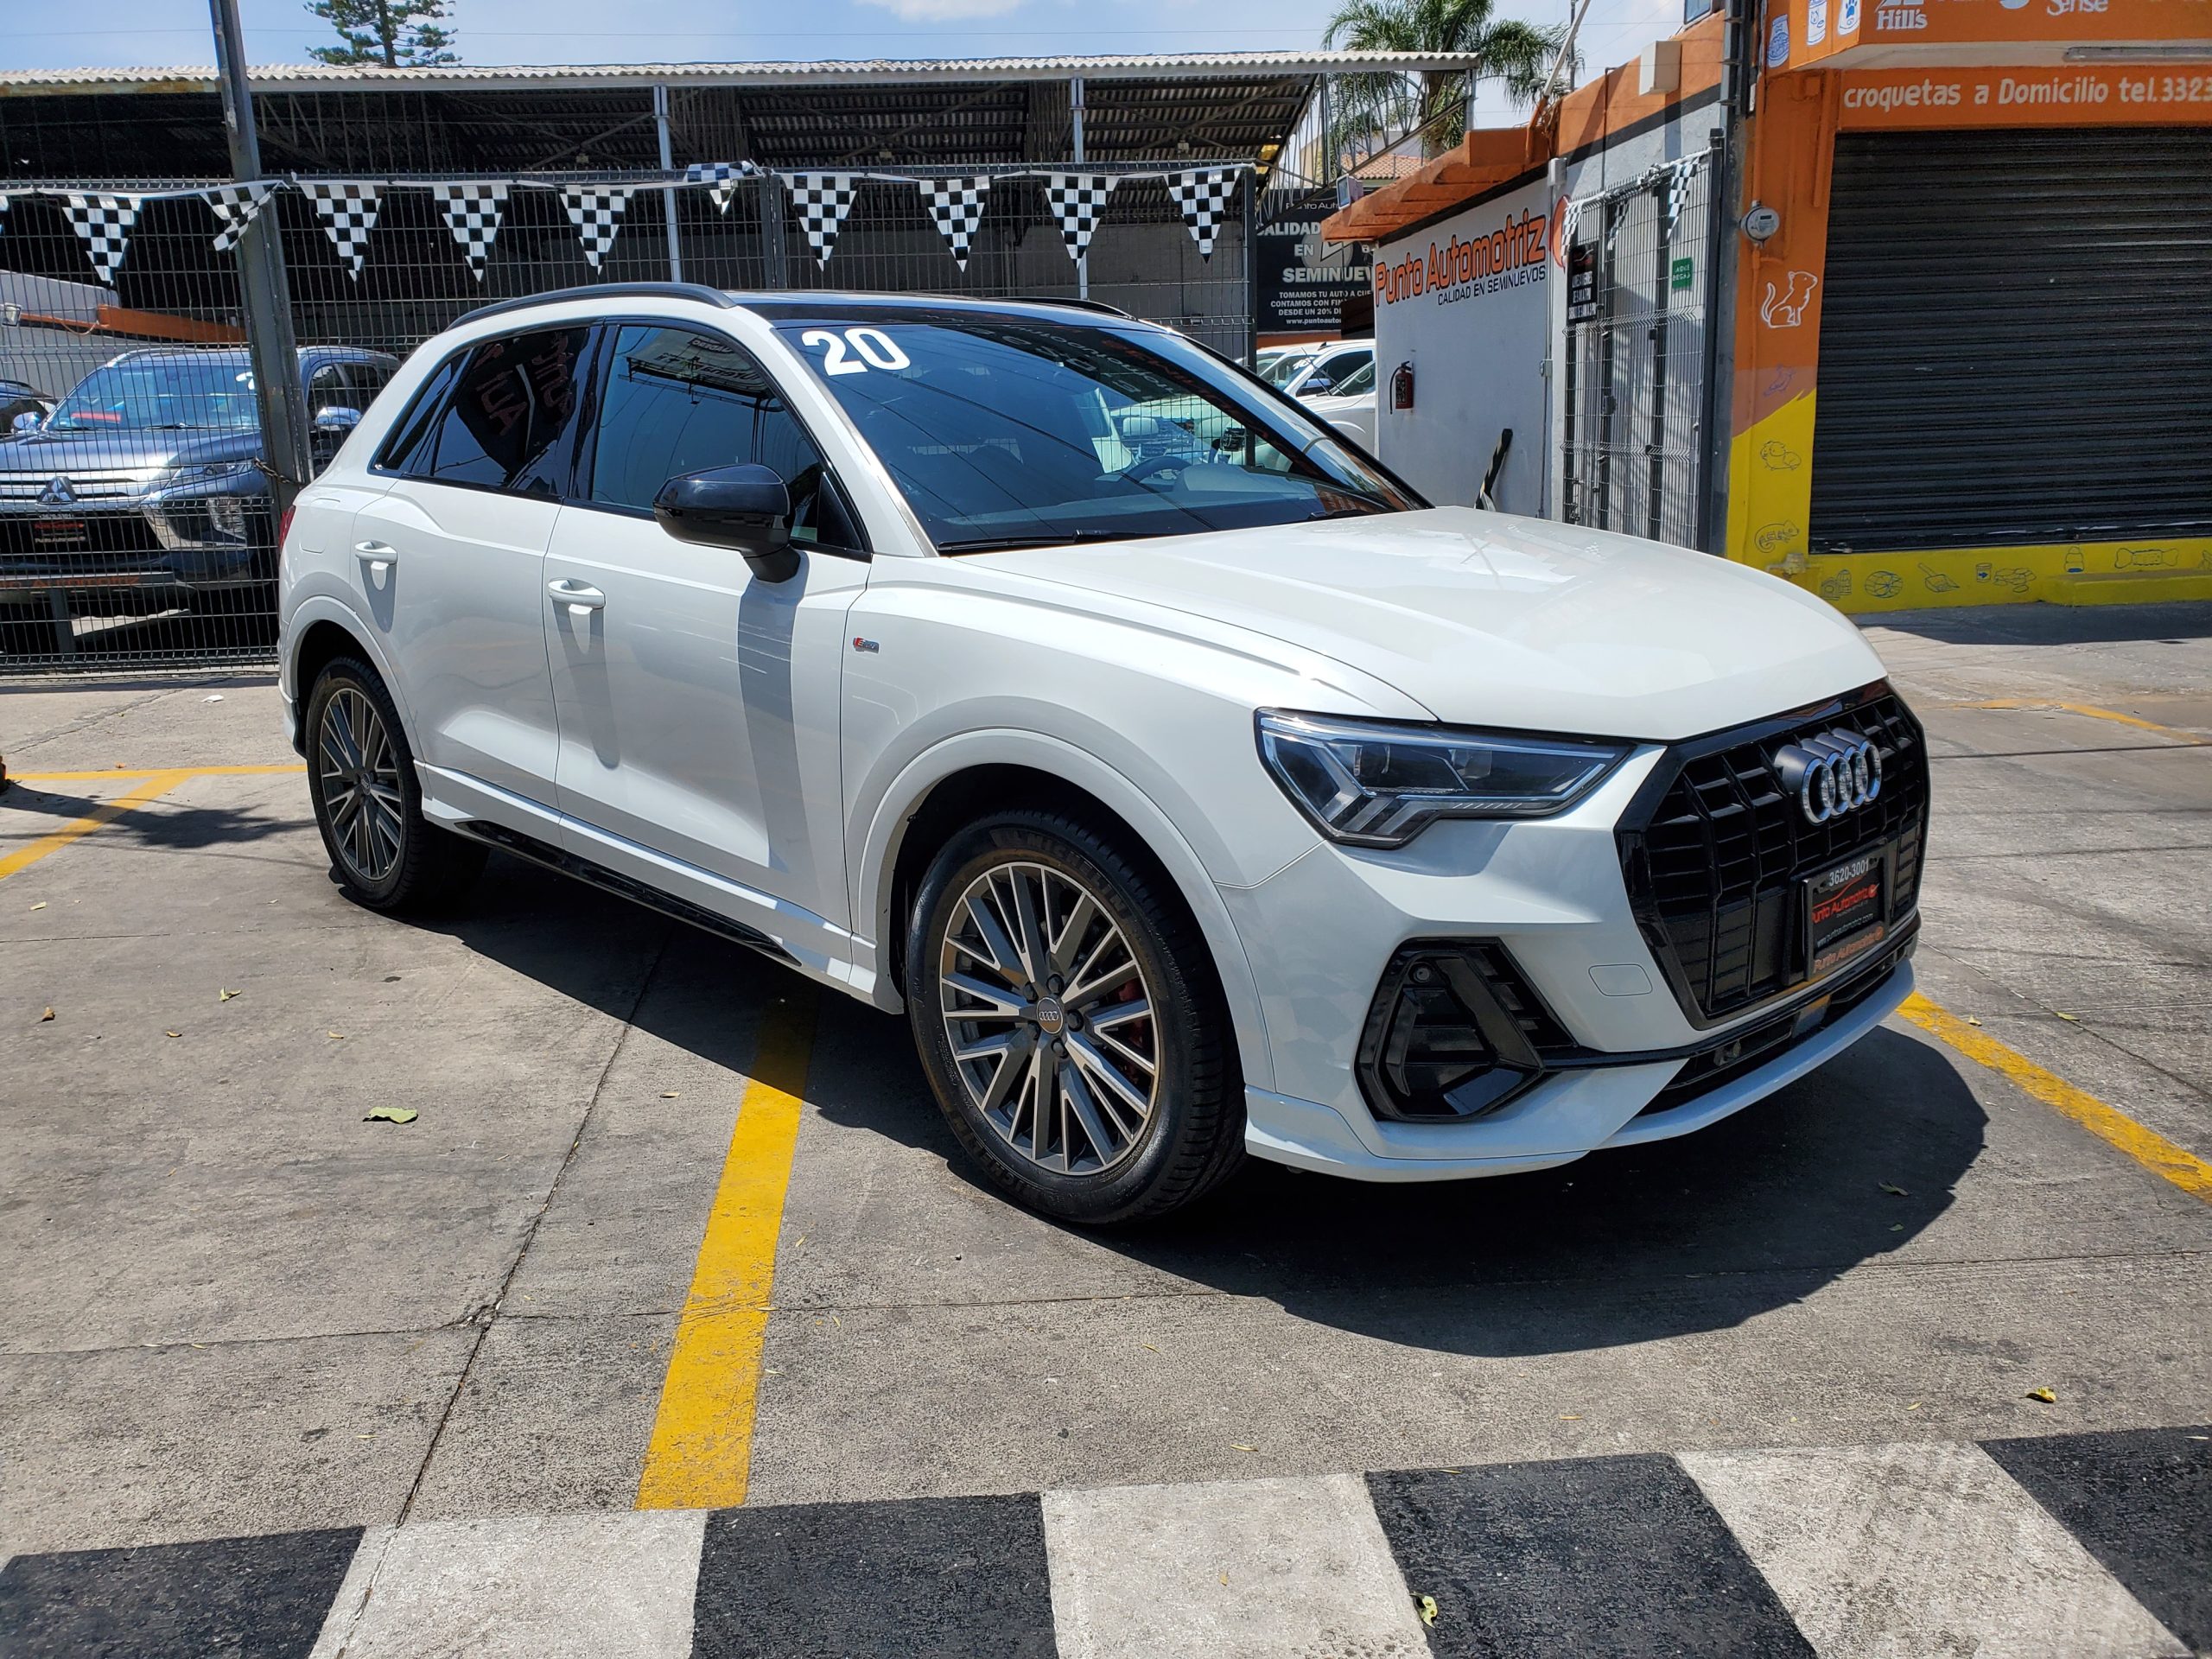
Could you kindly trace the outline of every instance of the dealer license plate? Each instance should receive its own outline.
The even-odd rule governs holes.
[[[1885,888],[1887,860],[1878,849],[1810,878],[1805,883],[1807,979],[1819,979],[1880,942],[1886,935]]]

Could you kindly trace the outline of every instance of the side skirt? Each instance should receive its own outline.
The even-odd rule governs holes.
[[[690,925],[745,946],[788,966],[801,967],[796,957],[765,933],[645,885],[607,868],[499,823],[477,817],[449,823],[448,828]]]

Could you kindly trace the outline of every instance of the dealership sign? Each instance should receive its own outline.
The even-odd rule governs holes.
[[[1548,216],[1526,208],[1516,216],[1508,211],[1498,227],[1485,234],[1451,235],[1440,242],[1433,238],[1395,260],[1379,260],[1373,268],[1374,295],[1378,309],[1424,296],[1437,304],[1450,304],[1546,281]]]
[[[1258,297],[1257,331],[1262,334],[1333,334],[1340,330],[1344,303],[1366,295],[1370,270],[1357,245],[1351,250],[1351,262],[1331,264],[1319,226],[1337,208],[1333,188],[1310,192],[1286,199],[1270,198],[1253,239]]]

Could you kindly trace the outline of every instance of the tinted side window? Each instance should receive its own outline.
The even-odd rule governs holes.
[[[374,463],[377,469],[419,476],[427,471],[429,444],[466,353],[457,353],[439,366],[425,382],[404,415],[393,428]]]
[[[793,539],[842,547],[860,546],[856,530],[829,479],[820,452],[757,359],[734,342],[707,332],[639,324],[621,326],[616,332],[600,412],[591,471],[590,499],[609,505],[645,512],[670,477],[705,468],[748,463],[766,465],[783,478],[793,498]]]
[[[565,491],[577,416],[582,406],[582,371],[589,327],[579,326],[531,333],[483,343],[469,352],[406,471],[426,479],[556,498]]]

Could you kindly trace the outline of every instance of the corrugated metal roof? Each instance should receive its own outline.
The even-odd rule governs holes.
[[[575,89],[684,86],[782,86],[809,83],[865,85],[1061,79],[1075,75],[1100,79],[1244,79],[1363,72],[1417,72],[1469,67],[1479,60],[1473,54],[1250,51],[1212,54],[602,65],[451,66],[418,68],[340,67],[315,64],[259,66],[248,71],[255,88],[289,92],[358,92],[394,89],[513,90],[552,86]],[[208,65],[181,67],[13,70],[0,72],[0,96],[60,92],[190,92],[218,90],[217,71]]]

